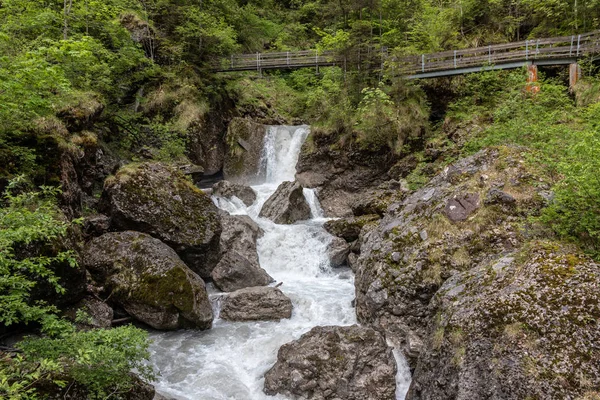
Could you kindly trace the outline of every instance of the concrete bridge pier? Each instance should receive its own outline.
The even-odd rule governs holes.
[[[573,91],[574,87],[581,78],[582,77],[582,73],[580,65],[577,63],[571,63],[569,66],[569,87],[570,91]]]

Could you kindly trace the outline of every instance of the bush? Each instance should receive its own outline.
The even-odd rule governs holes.
[[[58,310],[42,301],[31,301],[32,288],[43,282],[48,283],[59,293],[65,293],[52,268],[56,263],[68,262],[73,268],[78,265],[73,251],[58,251],[52,256],[28,253],[24,257],[18,249],[33,244],[51,244],[64,239],[70,226],[61,215],[55,204],[55,196],[60,190],[43,186],[39,192],[30,191],[25,179],[21,177],[10,182],[4,196],[5,204],[0,210],[0,326],[7,327],[17,324],[39,326],[44,337],[27,339],[18,345],[24,354],[13,357],[5,355],[0,358],[0,398],[13,399],[38,399],[37,387],[62,386],[76,383],[84,386],[91,399],[104,398],[110,395],[114,398],[130,389],[134,381],[130,371],[134,368],[144,379],[152,379],[152,370],[144,362],[149,359],[147,333],[133,327],[77,332],[72,324],[56,316]]]

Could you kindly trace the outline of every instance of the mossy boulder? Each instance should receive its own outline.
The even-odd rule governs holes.
[[[359,321],[383,329],[388,339],[404,352],[412,368],[416,366],[419,351],[427,335],[427,327],[437,311],[429,303],[445,280],[456,274],[520,248],[535,231],[529,224],[528,217],[539,212],[544,204],[540,191],[545,187],[544,181],[548,179],[525,162],[525,154],[521,149],[500,147],[483,151],[460,160],[449,166],[422,188],[409,194],[405,199],[389,206],[385,215],[375,228],[361,234],[360,256],[356,263],[356,308]],[[482,201],[491,189],[498,189],[515,199],[510,206]],[[458,219],[447,211],[467,198],[471,200]],[[343,219],[335,222],[342,225]]]
[[[207,329],[211,327],[213,317],[212,310],[203,281],[199,276],[189,269],[171,248],[159,240],[141,232],[127,231],[123,232],[105,234],[90,241],[86,246],[82,256],[84,265],[98,284],[103,286],[104,293],[113,302],[122,307],[134,318],[151,326],[156,329],[171,330],[182,328],[190,328]]]
[[[430,326],[425,346],[418,363],[407,399],[411,400],[424,399],[438,400],[447,399],[573,399],[596,398],[600,385],[600,291],[600,266],[581,254],[578,250],[557,243],[535,240],[520,251],[453,276],[444,283],[432,301],[437,313]]]
[[[261,157],[266,129],[265,125],[257,123],[248,119],[236,117],[232,119],[227,128],[226,140],[227,146],[227,151],[225,157],[223,171],[226,180],[238,183],[245,183],[262,180],[259,174]]]
[[[371,328],[354,325],[345,327],[333,326],[323,326],[315,327],[295,341],[283,345],[278,351],[277,362],[265,375],[264,392],[270,395],[281,394],[289,396],[312,399],[377,400],[395,400],[396,383],[395,378],[397,367],[392,351],[381,334]]]
[[[204,278],[208,278],[220,258],[219,239],[222,230],[218,210],[209,197],[197,188],[178,171],[161,163],[144,163],[124,166],[113,176],[106,180],[102,200],[102,208],[110,217],[112,230],[133,230],[146,233],[159,239],[173,248],[190,268]]]

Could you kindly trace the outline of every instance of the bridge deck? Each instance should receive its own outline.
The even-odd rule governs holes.
[[[578,35],[530,40],[487,46],[402,57],[389,56],[386,52],[381,52],[381,64],[388,68],[397,69],[409,79],[414,79],[447,76],[479,71],[486,69],[498,69],[517,68],[527,64],[556,65],[575,62],[579,58],[600,52],[600,30]],[[303,51],[243,54],[232,55],[229,60],[221,60],[214,67],[214,71],[227,72],[272,69],[289,69],[338,65],[345,65],[346,60],[332,51],[303,50]]]

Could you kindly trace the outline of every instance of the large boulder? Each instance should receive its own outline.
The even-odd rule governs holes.
[[[233,250],[225,254],[212,272],[212,277],[214,285],[219,289],[225,292],[235,291],[246,287],[261,286],[267,285],[275,280],[263,269],[257,263],[253,263],[237,251]]]
[[[310,207],[304,196],[302,187],[299,183],[286,181],[281,184],[273,194],[264,204],[260,213],[260,217],[267,218],[278,224],[291,224],[298,221],[310,219],[311,215]]]
[[[188,268],[172,249],[161,241],[143,233],[127,231],[126,232],[108,233],[94,239],[87,244],[82,257],[84,265],[98,284],[103,286],[105,294],[115,303],[124,308],[132,317],[157,329],[170,330],[182,328],[192,328],[207,329],[211,327],[213,317],[211,305],[208,299],[204,283],[201,278]]]
[[[356,312],[360,323],[370,324],[384,331],[387,339],[404,352],[411,367],[415,368],[421,347],[426,340],[429,324],[436,315],[436,308],[429,302],[446,279],[458,273],[517,249],[527,241],[522,226],[529,215],[535,215],[544,205],[539,193],[547,177],[534,174],[523,160],[524,154],[514,147],[482,151],[453,163],[423,187],[415,191],[400,202],[390,205],[384,217],[375,228],[362,234],[360,256],[356,263]],[[516,199],[510,208],[497,204],[486,204],[483,200],[492,188],[501,190]]]
[[[382,400],[395,400],[396,380],[396,364],[392,351],[381,334],[371,328],[354,325],[345,327],[331,326],[322,326],[316,327],[295,341],[283,345],[279,350],[276,363],[265,375],[264,392],[270,395],[281,394],[309,399]]]
[[[254,122],[248,119],[240,118],[233,118],[229,124],[227,129],[226,140],[228,151],[225,156],[223,171],[225,179],[234,182],[245,183],[260,180],[259,174],[261,157],[266,129],[265,125]]]
[[[133,230],[146,233],[159,239],[173,248],[190,268],[204,278],[208,278],[219,259],[219,239],[221,228],[218,210],[209,197],[187,180],[182,173],[160,163],[145,163],[122,167],[114,176],[107,179],[105,183],[102,201],[102,208],[111,217],[111,228],[118,230]]]
[[[225,320],[238,321],[271,320],[278,320],[291,317],[292,311],[292,303],[290,299],[281,292],[278,288],[270,287],[250,287],[233,292],[223,298],[221,305],[220,317]]]
[[[349,256],[351,246],[343,238],[333,237],[327,249],[331,267],[335,268],[347,264],[348,254]]]
[[[222,197],[230,199],[235,196],[241,200],[247,206],[252,205],[256,199],[256,194],[253,189],[247,186],[226,181],[220,181],[212,186],[213,191],[213,195]]]
[[[257,239],[265,233],[250,217],[242,215],[230,215],[223,212],[222,219],[223,231],[220,240],[220,246],[222,253],[220,261],[212,272],[211,277],[215,285],[223,291],[233,291],[247,287],[258,286],[264,286],[274,281],[260,266],[256,245]]]
[[[556,243],[535,241],[521,251],[453,276],[444,283],[433,300],[438,316],[433,320],[407,396],[408,400],[477,399],[503,400],[532,399],[587,399],[597,398],[600,381],[600,293],[600,266],[578,252]]]

